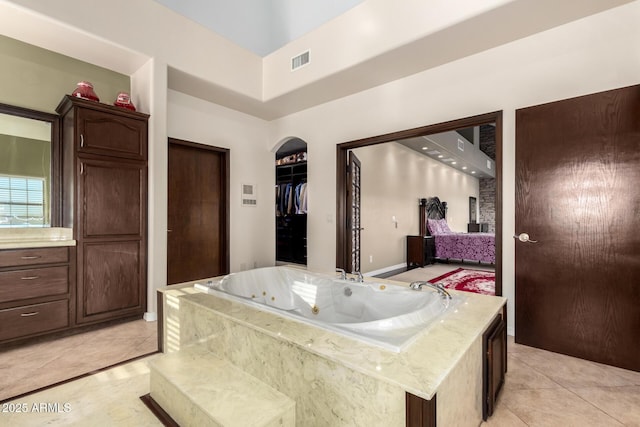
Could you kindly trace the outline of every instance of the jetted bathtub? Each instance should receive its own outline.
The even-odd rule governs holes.
[[[268,267],[230,274],[218,280],[195,284],[196,288],[217,296],[236,301],[289,318],[304,322],[397,352],[402,351],[422,332],[432,325],[436,319],[459,302],[460,297],[456,295],[450,299],[443,294],[431,289],[418,291],[405,287],[383,283],[351,281],[288,267]]]

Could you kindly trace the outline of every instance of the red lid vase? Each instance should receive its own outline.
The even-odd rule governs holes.
[[[130,96],[128,93],[124,92],[120,92],[117,96],[116,100],[113,105],[120,107],[128,109],[132,111],[136,111],[136,109],[134,105],[131,101]]]
[[[71,95],[71,96],[80,98],[94,101],[99,102],[99,99],[93,89],[93,85],[87,81],[82,81],[78,83],[76,88]]]

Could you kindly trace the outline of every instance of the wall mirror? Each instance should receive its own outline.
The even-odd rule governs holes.
[[[57,115],[4,104],[0,104],[0,229],[34,227],[49,227],[58,225],[59,221],[60,204],[59,181],[60,176],[59,145],[59,120]]]
[[[477,209],[477,201],[476,197],[469,197],[469,223],[475,224],[477,219],[476,217]]]

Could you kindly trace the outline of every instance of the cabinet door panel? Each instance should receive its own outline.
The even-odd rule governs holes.
[[[84,108],[78,110],[78,152],[98,154],[142,160],[146,159],[146,152],[147,126],[146,121],[138,120]]]
[[[146,196],[141,189],[146,188],[146,167],[137,165],[85,160],[81,165],[81,191],[83,236],[86,238],[95,237],[125,235],[141,237],[143,233],[143,221],[146,210]]]
[[[85,318],[105,313],[138,308],[142,307],[143,298],[141,287],[142,275],[140,259],[141,250],[139,241],[127,242],[87,243],[83,245],[83,261],[84,276],[79,298],[84,307],[79,307],[79,315]]]
[[[498,397],[505,380],[506,366],[506,332],[505,311],[502,315],[498,315],[483,335],[483,351],[484,355],[483,366],[483,418],[485,421],[493,414]]]

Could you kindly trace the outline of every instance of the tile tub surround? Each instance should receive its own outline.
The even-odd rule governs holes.
[[[471,295],[453,311],[448,313],[403,352],[396,353],[356,341],[343,336],[238,303],[199,292],[189,283],[161,290],[164,322],[163,330],[164,352],[171,352],[196,343],[203,345],[215,356],[228,361],[296,401],[296,419],[299,423],[339,425],[343,424],[374,425],[382,419],[389,425],[405,425],[405,391],[429,400],[438,392],[437,411],[438,425],[460,425],[459,411],[466,414],[464,423],[476,426],[481,422],[481,335],[505,303],[505,298]]]
[[[213,357],[206,347],[195,345],[150,361],[150,396],[181,426],[210,426],[295,427],[295,402],[272,388],[233,366],[229,362]]]
[[[43,228],[14,228],[0,229],[0,249],[36,248],[43,247],[71,246],[75,246],[76,242],[72,236],[72,228],[46,227]]]

